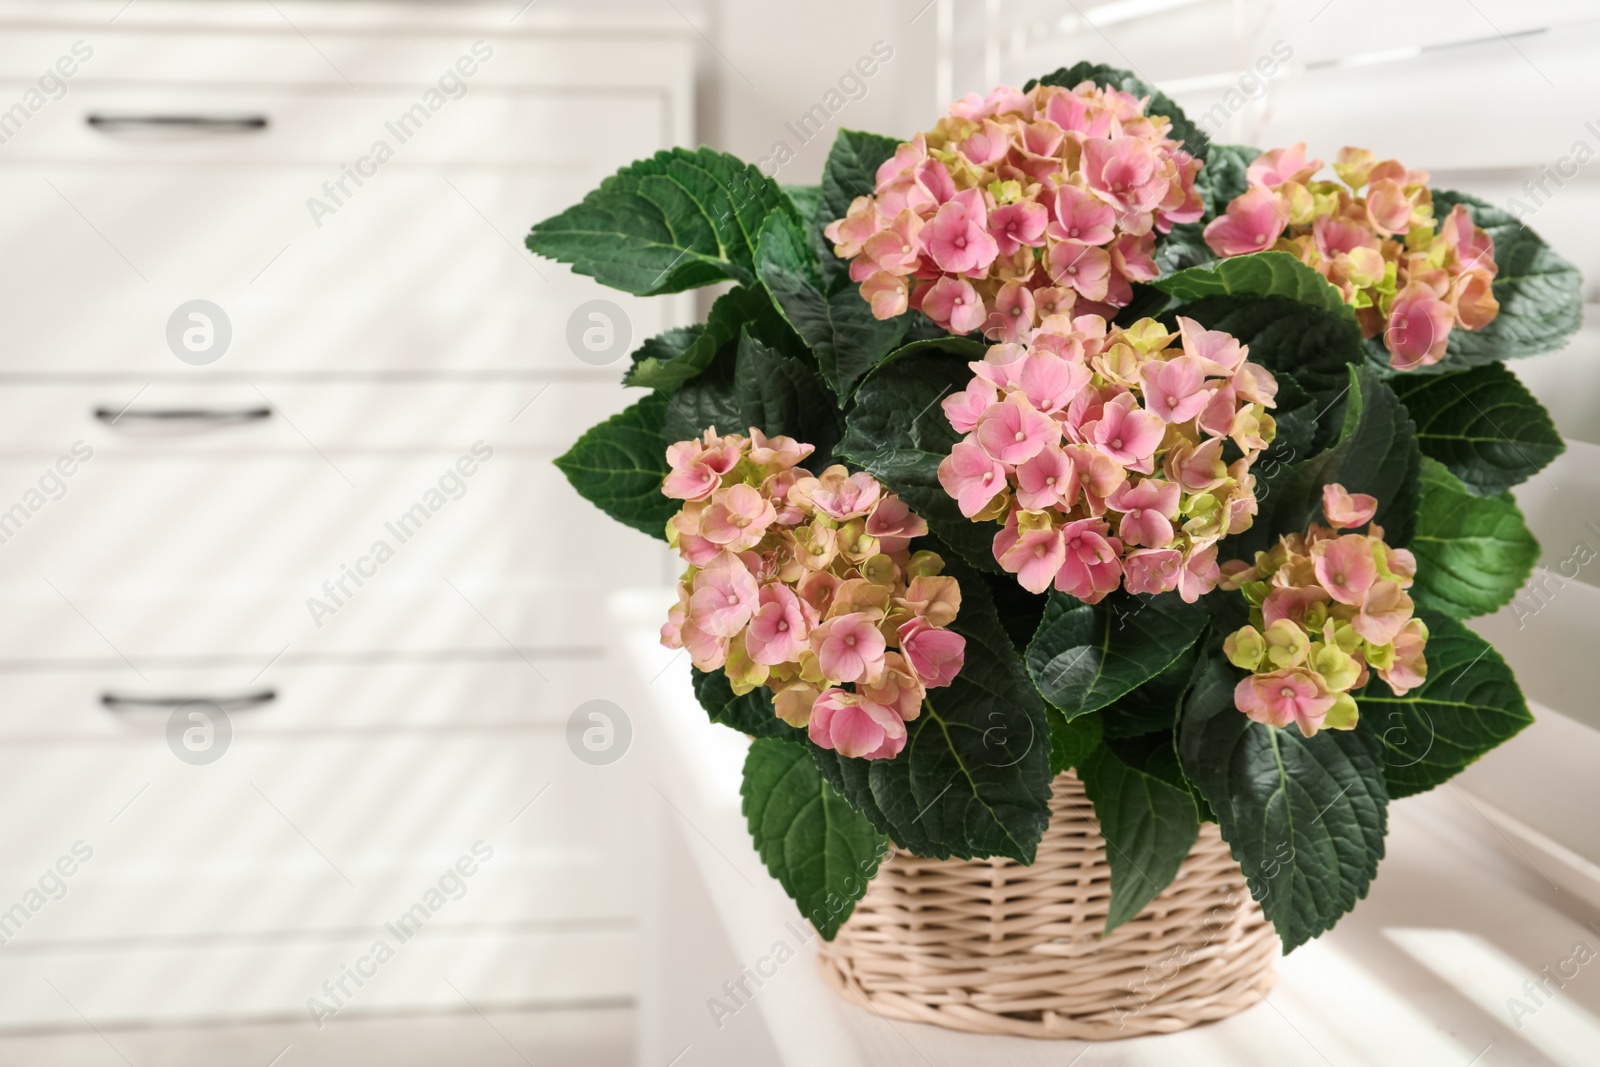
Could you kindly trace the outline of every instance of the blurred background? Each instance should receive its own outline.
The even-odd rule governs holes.
[[[839,127],[910,137],[955,97],[1087,59],[1130,68],[1171,95],[1216,139],[1271,147],[1304,139],[1317,157],[1359,143],[1517,211],[1591,279],[1600,279],[1600,9],[1576,0],[1059,0],[700,0],[381,3],[290,0],[0,1],[0,322],[0,1063],[631,1063],[665,925],[714,923],[707,915],[662,915],[661,819],[676,805],[649,770],[657,683],[688,668],[630,639],[675,574],[665,549],[583,504],[550,463],[586,427],[630,403],[618,378],[639,341],[702,313],[708,293],[638,301],[527,254],[522,235],[626,163],[672,145],[708,144],[744,157],[784,184],[813,184]],[[1516,494],[1545,546],[1545,563],[1519,601],[1479,626],[1516,667],[1541,722],[1461,779],[1485,825],[1563,894],[1600,907],[1600,828],[1592,818],[1599,747],[1600,348],[1588,282],[1588,323],[1568,350],[1515,368],[1553,412],[1570,451]],[[733,1062],[702,1046],[673,1064]]]

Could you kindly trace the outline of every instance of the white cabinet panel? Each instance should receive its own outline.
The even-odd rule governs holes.
[[[471,447],[464,442],[457,456],[394,458],[273,454],[219,457],[95,458],[66,481],[66,495],[46,502],[0,546],[0,660],[127,657],[142,668],[152,659],[246,653],[263,665],[287,644],[298,654],[345,654],[366,650],[417,651],[533,645],[584,646],[608,639],[598,607],[613,583],[657,584],[668,575],[665,546],[608,519],[578,497],[547,457],[498,454],[464,479],[455,464]],[[0,524],[33,499],[44,464],[39,460],[0,460]]]
[[[332,457],[348,451],[399,454],[435,452],[452,459],[465,443],[492,436],[496,449],[539,449],[548,459],[566,450],[582,430],[616,413],[644,394],[620,386],[621,370],[596,370],[574,374],[523,372],[498,381],[316,382],[263,380],[252,383],[215,379],[187,384],[165,380],[143,385],[124,378],[87,384],[8,384],[0,389],[0,456],[37,455],[52,461],[81,439],[99,457],[185,455],[213,457],[267,451],[308,454],[308,440]]]
[[[584,302],[603,298],[622,310],[613,360],[676,321],[683,299],[639,299],[607,290],[548,261],[535,261],[521,244],[530,225],[578,201],[604,174],[596,169],[566,173],[511,169],[404,167],[398,161],[366,183],[332,215],[313,219],[306,204],[336,172],[325,166],[194,168],[167,165],[117,169],[22,164],[0,168],[0,197],[12,207],[0,221],[0,244],[29,252],[0,259],[0,310],[9,325],[4,374],[120,373],[136,377],[184,373],[201,382],[210,374],[245,375],[342,371],[595,369],[568,346],[568,322]],[[198,297],[219,305],[232,324],[229,348],[204,367],[182,363],[167,343],[168,320],[180,305]],[[657,146],[639,145],[634,154],[646,155]]]
[[[333,93],[381,84],[427,88],[482,39],[494,50],[472,81],[508,86],[535,86],[568,91],[649,90],[665,95],[692,94],[693,49],[699,41],[691,24],[670,9],[624,14],[607,22],[588,13],[566,14],[534,6],[515,19],[499,4],[327,3],[315,0],[240,3],[140,0],[111,23],[121,0],[58,0],[45,6],[31,0],[5,0],[0,9],[7,31],[0,39],[0,77],[32,83],[80,38],[94,50],[69,83],[75,88],[98,81],[188,84],[268,83],[284,86],[317,86]],[[677,121],[687,134],[688,101]]]
[[[0,751],[0,810],[77,813],[75,819],[17,819],[0,830],[0,929],[9,953],[23,947],[111,940],[140,943],[216,934],[373,930],[404,914],[481,841],[476,875],[445,878],[448,902],[424,925],[525,924],[561,919],[587,923],[624,921],[634,909],[630,818],[636,790],[626,761],[599,767],[579,761],[559,730],[481,731],[454,734],[307,738],[238,734],[219,761],[199,767],[180,762],[159,737],[137,746],[114,743],[18,746]],[[28,898],[43,878],[42,901]]]
[[[382,663],[406,658],[427,660],[454,655],[513,655],[539,665],[552,656],[592,656],[610,641],[610,628],[598,608],[608,590],[591,575],[514,580],[439,574],[413,580],[389,577],[383,587],[369,586],[318,628],[306,603],[316,587],[246,595],[163,591],[110,594],[57,585],[65,596],[41,584],[38,591],[0,593],[0,639],[0,672],[66,668],[135,670],[146,677],[165,667],[188,669],[212,665],[238,671],[247,683],[282,655],[292,664]],[[661,560],[648,541],[634,534],[653,566]]]
[[[8,327],[0,371],[0,813],[0,1027],[138,1023],[302,1013],[311,997],[388,936],[397,952],[350,1000],[354,1011],[393,1011],[626,997],[631,992],[637,754],[594,766],[568,744],[567,720],[588,700],[638,703],[616,664],[605,600],[619,586],[663,586],[676,567],[661,543],[610,521],[574,492],[551,462],[582,431],[635,399],[617,384],[629,350],[689,317],[692,295],[640,301],[529,255],[522,242],[530,225],[575,203],[620,165],[691,138],[694,29],[671,11],[622,32],[585,18],[478,5],[249,3],[0,3],[0,89],[15,101],[79,38],[90,48],[62,95],[1,130],[0,313]],[[215,763],[189,763],[173,748],[174,698],[224,701],[229,742]],[[211,362],[182,356],[168,338],[176,309],[197,299],[220,306],[230,342]],[[428,93],[464,54],[478,58],[464,92],[430,107]],[[574,344],[603,299],[616,343],[602,356]],[[264,124],[125,123],[133,116],[264,117]],[[403,946],[386,927],[421,903],[429,918]],[[449,874],[479,841],[495,852],[469,879]]]
[[[131,751],[161,740],[178,701],[214,701],[226,710],[234,737],[272,739],[410,733],[427,737],[474,731],[561,731],[576,708],[595,698],[627,702],[611,683],[614,662],[603,647],[525,659],[504,648],[414,660],[308,663],[291,650],[265,670],[258,664],[175,667],[58,669],[8,673],[0,686],[0,744],[52,745],[67,742],[127,745]]]
[[[391,558],[360,566],[365,582],[346,581],[341,590],[354,603],[402,572],[409,577],[548,574],[558,562],[618,557],[624,566],[632,540],[622,527],[567,521],[588,514],[549,457],[495,450],[492,429],[487,435],[459,441],[454,451],[422,456],[326,455],[305,444],[297,454],[165,455],[138,457],[97,454],[67,479],[47,480],[47,501],[25,518],[7,509],[12,501],[34,502],[47,464],[37,459],[0,460],[0,549],[0,588],[36,585],[41,574],[70,594],[73,587],[87,594],[142,590],[278,591],[300,601],[386,542]]]
[[[301,163],[331,164],[328,175],[338,182],[342,165],[357,176],[344,182],[350,194],[390,164],[521,165],[552,170],[609,171],[634,160],[638,147],[659,144],[665,119],[663,98],[642,90],[609,93],[605,138],[592,137],[594,119],[589,112],[572,108],[563,93],[536,89],[508,90],[482,86],[475,78],[452,77],[449,96],[424,88],[347,89],[335,92],[318,87],[255,89],[221,86],[169,88],[82,86],[70,107],[42,109],[4,143],[9,160],[141,167],[160,164],[279,165]],[[357,168],[358,159],[374,156]]]
[[[124,464],[98,458],[75,475],[64,498],[48,502],[0,550],[0,663],[64,659],[128,660],[141,669],[188,657],[232,656],[261,665],[288,647],[299,656],[341,656],[379,650],[424,653],[438,649],[591,648],[610,640],[600,607],[613,582],[652,585],[669,576],[666,547],[605,517],[579,497],[549,460],[497,456],[464,481],[448,459],[338,458],[338,471],[316,456],[244,456],[226,459],[144,459]],[[21,502],[38,462],[0,461],[0,485]],[[439,492],[465,483],[457,499]]]

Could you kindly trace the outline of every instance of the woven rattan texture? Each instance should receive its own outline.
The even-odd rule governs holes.
[[[928,860],[900,853],[885,862],[836,940],[822,946],[821,961],[826,978],[847,999],[889,1018],[923,1022],[974,1033],[1094,1040],[1171,1032],[1232,1015],[1256,1003],[1271,987],[1280,946],[1214,824],[1207,823],[1173,883],[1133,919],[1101,939],[1110,899],[1110,872],[1097,822],[1079,780],[1069,771],[1055,779],[1051,818],[1031,867],[1008,860]]]

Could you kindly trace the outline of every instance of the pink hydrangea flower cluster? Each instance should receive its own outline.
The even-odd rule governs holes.
[[[797,465],[813,452],[813,446],[751,428],[748,437],[706,431],[704,438],[671,445],[663,494],[686,503],[668,523],[667,538],[689,565],[661,636],[664,646],[687,649],[695,666],[704,671],[723,669],[736,695],[764,685],[773,691],[776,715],[792,726],[807,728],[812,741],[849,757],[893,758],[907,743],[906,723],[918,717],[928,688],[950,685],[964,664],[965,638],[947,629],[960,611],[961,591],[956,579],[940,574],[944,563],[935,552],[909,550],[912,540],[927,533],[926,523],[873,477],[833,465],[816,477]]]
[[[1479,330],[1493,320],[1500,309],[1491,289],[1497,271],[1492,238],[1473,223],[1465,206],[1457,204],[1442,222],[1434,219],[1428,172],[1408,169],[1395,160],[1378,161],[1370,150],[1346,147],[1339,151],[1333,168],[1341,182],[1313,180],[1323,161],[1306,159],[1304,143],[1263,153],[1247,169],[1249,188],[1203,231],[1207,244],[1218,256],[1229,257],[1273,249],[1290,252],[1332,282],[1355,310],[1365,337],[1382,334],[1394,368],[1405,371],[1442,360],[1452,329]]]
[[[846,217],[825,230],[879,320],[919,309],[941,327],[961,336],[979,329],[992,340],[1016,341],[1050,315],[1069,312],[1111,315],[1132,300],[1131,282],[1155,279],[1155,234],[1202,216],[1204,205],[1193,184],[1201,163],[1170,138],[1168,119],[1144,114],[1147,101],[1086,81],[1072,89],[1040,85],[1027,92],[1001,86],[984,99],[972,94],[955,103],[932,131],[919,134],[877,169],[874,194],[855,198]]]
[[[1002,522],[993,544],[994,558],[1026,588],[1038,594],[1051,587],[1093,604],[1120,586],[1138,594],[1177,591],[1188,603],[1214,588],[1219,578],[1216,542],[1251,525],[1256,509],[1251,464],[1273,438],[1276,380],[1231,336],[1180,317],[1177,337],[1151,318],[1108,331],[1103,318],[1052,316],[1023,343],[990,347],[965,390],[942,401],[952,427],[965,435],[939,467],[939,481],[967,518]],[[1225,443],[1231,440],[1242,454],[1230,464],[1224,461]]]
[[[1222,588],[1241,590],[1251,606],[1251,623],[1227,637],[1223,650],[1233,664],[1252,673],[1235,687],[1235,706],[1256,722],[1281,727],[1296,724],[1304,736],[1311,737],[1320,729],[1354,729],[1359,714],[1350,691],[1364,686],[1374,671],[1398,696],[1423,683],[1427,670],[1424,652],[1428,631],[1405,590],[1411,586],[1417,566],[1413,553],[1384,544],[1382,528],[1372,523],[1365,534],[1349,532],[1370,522],[1378,506],[1375,498],[1331,484],[1324,487],[1323,510],[1330,526],[1312,524],[1307,534],[1285,536],[1271,551],[1258,553],[1253,565],[1240,560],[1223,564]]]

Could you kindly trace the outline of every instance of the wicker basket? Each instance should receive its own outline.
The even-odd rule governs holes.
[[[1081,783],[1070,771],[1055,779],[1051,818],[1031,867],[1008,860],[928,860],[901,854],[887,860],[834,942],[822,944],[821,961],[826,978],[845,998],[884,1016],[977,1033],[1092,1040],[1171,1032],[1232,1015],[1259,1001],[1271,987],[1280,942],[1247,890],[1244,878],[1213,824],[1207,824],[1173,883],[1132,920],[1101,938],[1109,903],[1110,874],[1102,837]]]

